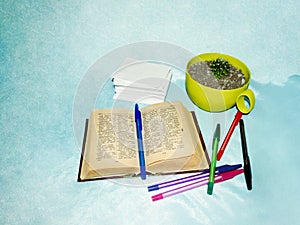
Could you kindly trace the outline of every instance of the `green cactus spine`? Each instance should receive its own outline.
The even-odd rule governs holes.
[[[211,61],[210,65],[209,66],[210,70],[214,76],[218,79],[227,75],[229,71],[230,67],[228,61],[222,58],[218,58],[215,60]]]

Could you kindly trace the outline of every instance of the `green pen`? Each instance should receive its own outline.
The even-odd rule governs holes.
[[[217,126],[214,134],[213,141],[212,152],[212,156],[210,168],[210,173],[208,185],[207,194],[212,195],[214,183],[215,173],[216,166],[216,162],[218,146],[220,139],[220,124],[217,124]]]

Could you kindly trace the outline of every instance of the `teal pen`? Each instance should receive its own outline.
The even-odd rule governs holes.
[[[218,146],[220,139],[220,124],[217,124],[217,126],[214,134],[213,141],[212,152],[212,156],[210,168],[210,173],[208,185],[207,194],[212,195],[214,183],[215,174],[216,166],[217,154]]]

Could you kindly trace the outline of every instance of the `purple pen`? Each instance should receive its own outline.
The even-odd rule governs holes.
[[[208,184],[209,180],[208,176],[206,179],[182,186],[165,192],[152,196],[152,201],[155,201],[163,199],[189,190]],[[244,168],[236,170],[225,172],[216,176],[215,179],[214,183],[218,183],[231,179],[236,176],[244,172]]]
[[[209,177],[209,169],[207,169],[198,174],[197,174],[181,178],[165,182],[164,182],[154,185],[148,187],[148,192],[153,191],[168,187],[187,182],[192,182],[190,181],[198,180],[204,178]],[[217,166],[215,174],[217,175],[221,173],[222,173],[238,169],[238,168],[242,167],[242,164],[230,165],[229,165],[225,164],[227,165]]]

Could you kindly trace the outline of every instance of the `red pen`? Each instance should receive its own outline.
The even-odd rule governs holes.
[[[224,140],[218,152],[217,157],[218,162],[221,158],[229,141],[232,134],[235,128],[238,124],[243,115],[242,112],[238,111],[236,114],[234,119]]]

